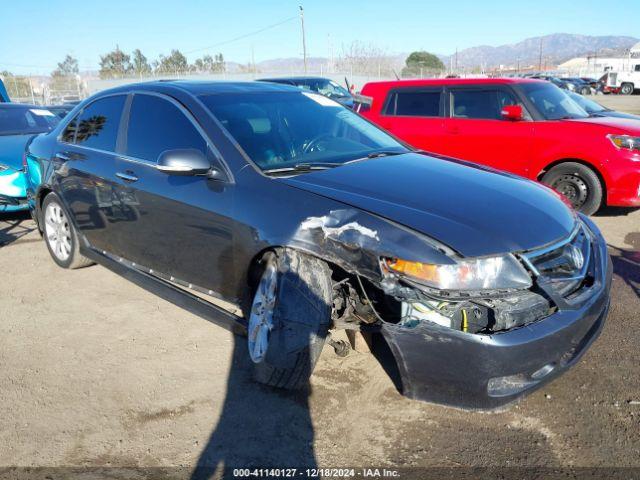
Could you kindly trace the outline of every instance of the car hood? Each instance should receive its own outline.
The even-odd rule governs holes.
[[[22,163],[23,161],[23,156],[27,142],[35,134],[30,134],[26,135],[8,135],[6,136],[0,135],[0,164],[6,165],[16,170],[21,170],[23,167]]]
[[[382,157],[349,164],[340,167],[278,179],[286,184],[336,200],[403,225],[443,243],[465,256],[479,256],[533,249],[568,236],[575,224],[575,214],[551,191],[543,186],[528,180],[459,161],[410,153],[397,156]]]
[[[607,115],[606,117],[594,117],[564,120],[573,123],[583,123],[593,125],[599,125],[606,127],[622,130],[636,134],[640,134],[640,121],[634,118]]]

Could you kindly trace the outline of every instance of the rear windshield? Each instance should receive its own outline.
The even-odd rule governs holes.
[[[408,149],[386,133],[350,110],[323,96],[309,92],[262,93],[210,95],[200,97],[203,102],[242,148],[254,163],[264,170],[285,167],[301,163],[313,165],[323,163],[339,164],[382,151],[389,152],[404,152]]]
[[[48,132],[52,130],[59,122],[59,118],[47,109],[32,107],[16,107],[13,105],[8,108],[0,108],[0,135],[6,136],[7,135],[34,134]]]

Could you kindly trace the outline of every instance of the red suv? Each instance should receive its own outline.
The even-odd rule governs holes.
[[[594,213],[601,205],[625,206],[640,206],[640,121],[589,115],[560,89],[549,82],[529,79],[436,79],[368,83],[363,87],[357,108],[362,115],[419,149],[472,161],[543,182],[566,196],[575,208],[587,214]]]

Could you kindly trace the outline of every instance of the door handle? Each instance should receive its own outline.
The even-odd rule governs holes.
[[[71,160],[71,158],[67,155],[63,153],[59,152],[54,155],[54,158],[59,161],[66,162]]]
[[[118,177],[126,182],[134,182],[138,181],[138,177],[130,171],[125,171],[127,172],[117,172],[116,175]]]
[[[447,127],[446,129],[447,133],[452,134],[459,134],[459,128],[457,127]]]

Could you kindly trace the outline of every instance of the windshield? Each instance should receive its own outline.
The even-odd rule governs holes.
[[[373,155],[377,153],[400,153],[408,151],[403,145],[381,130],[350,110],[321,95],[303,91],[292,92],[207,95],[199,97],[243,149],[253,162],[265,171],[299,165],[335,166],[348,161]]]
[[[350,96],[349,92],[347,90],[331,80],[325,79],[315,79],[311,80],[307,80],[301,81],[297,84],[302,87],[329,97],[342,98]]]
[[[589,116],[587,112],[573,100],[562,90],[552,84],[540,82],[521,84],[522,90],[530,102],[534,104],[537,109],[544,118],[548,120],[554,120],[574,118],[585,118]]]
[[[607,111],[607,109],[598,103],[592,100],[586,98],[579,94],[578,94],[569,91],[568,95],[581,107],[588,113],[590,114]]]
[[[10,135],[33,134],[41,133],[50,131],[59,123],[59,118],[48,110],[35,107],[17,107],[13,104],[9,107],[0,109],[0,135]]]

